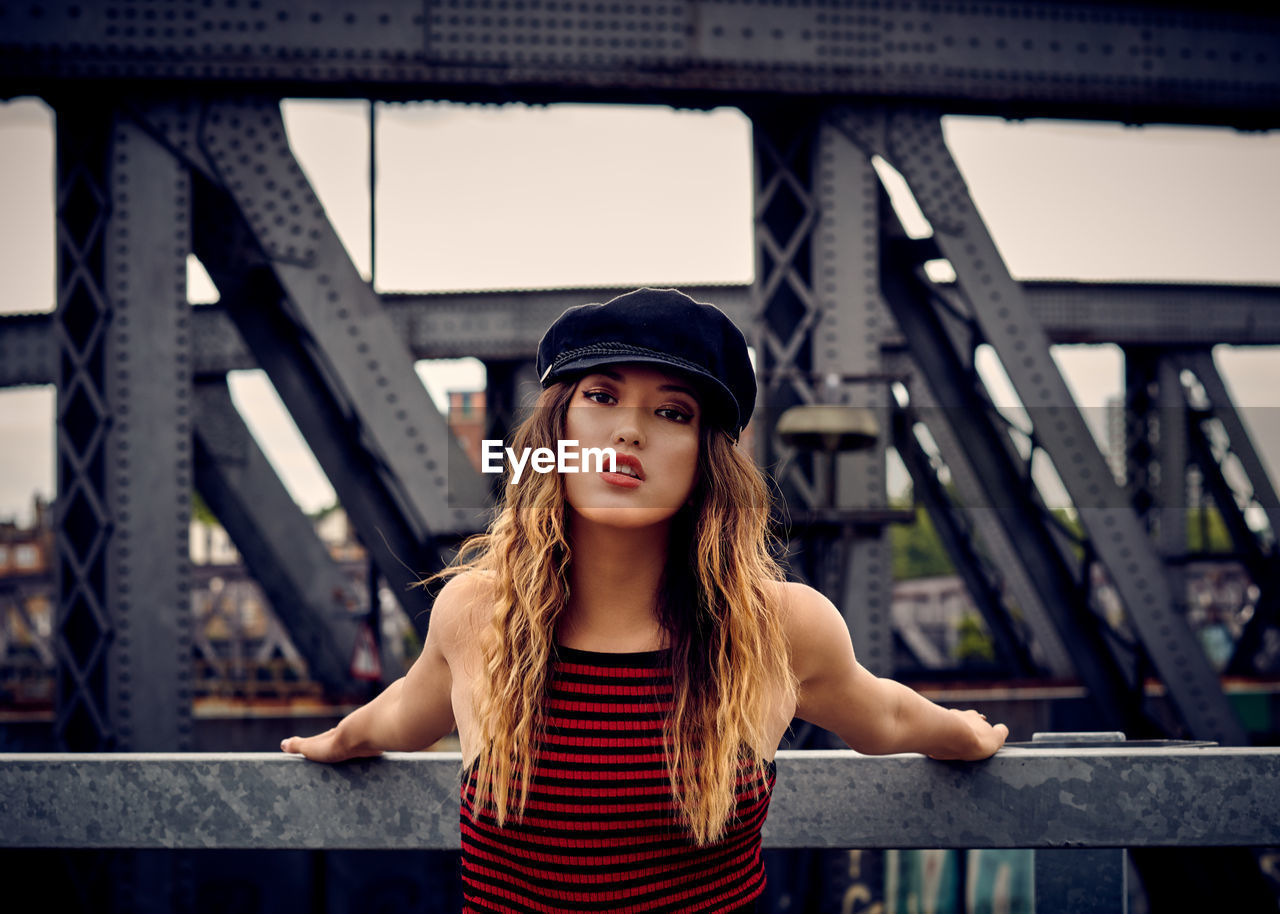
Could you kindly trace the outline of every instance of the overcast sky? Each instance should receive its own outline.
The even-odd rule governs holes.
[[[660,108],[569,105],[537,108],[426,103],[378,106],[377,285],[380,290],[425,290],[750,281],[752,273],[750,124],[735,108],[693,113]],[[1280,283],[1280,136],[1197,128],[1127,127],[1111,124],[947,118],[946,136],[1011,272],[1018,278]],[[52,138],[50,113],[38,100],[0,104],[0,313],[50,310],[54,293]],[[286,102],[285,113],[291,143],[359,270],[369,272],[368,118],[365,102]],[[32,492],[53,493],[52,389],[0,390],[0,517],[27,518]],[[309,511],[332,501],[332,492],[260,373],[237,373],[232,388],[242,413],[301,505]],[[1274,350],[1220,349],[1216,356],[1239,404],[1257,408],[1245,414],[1274,469],[1280,462],[1280,358]],[[1122,365],[1115,347],[1057,347],[1054,351],[1082,405],[1097,406],[1120,391]],[[478,362],[425,370],[433,394],[484,383]],[[217,296],[196,269],[190,286],[194,300]]]

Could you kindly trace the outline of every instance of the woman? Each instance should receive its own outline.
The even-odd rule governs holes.
[[[765,886],[759,837],[774,779],[773,754],[796,716],[832,731],[863,753],[921,752],[940,759],[982,759],[1002,746],[1008,731],[972,711],[945,710],[902,685],[872,676],[856,661],[844,619],[828,600],[808,586],[787,582],[767,551],[768,496],[761,474],[736,441],[754,406],[756,387],[744,337],[720,310],[672,290],[645,289],[568,311],[548,330],[539,347],[538,368],[544,389],[533,413],[514,434],[512,454],[539,447],[613,448],[614,471],[510,474],[498,515],[488,531],[468,543],[435,602],[423,651],[407,675],[325,734],[284,740],[283,750],[325,762],[425,748],[457,727],[465,765],[462,788],[463,877],[467,911],[749,911]]]

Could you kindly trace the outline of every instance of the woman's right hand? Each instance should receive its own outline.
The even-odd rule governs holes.
[[[380,752],[364,754],[354,751],[340,738],[337,727],[333,727],[323,733],[309,737],[292,736],[281,741],[281,750],[286,753],[300,754],[309,760],[324,763],[335,763],[358,757],[378,756]]]

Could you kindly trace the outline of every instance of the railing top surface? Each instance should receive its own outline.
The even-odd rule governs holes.
[[[1194,746],[1121,747],[1007,748],[983,763],[941,763],[916,755],[870,757],[847,751],[785,751],[778,754],[778,780],[763,840],[771,847],[987,847],[1249,846],[1280,844],[1280,750]],[[7,826],[0,831],[0,847],[457,849],[460,754],[456,753],[401,753],[329,767],[274,753],[0,754],[0,804]]]

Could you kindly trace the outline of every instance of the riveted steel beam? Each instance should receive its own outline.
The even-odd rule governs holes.
[[[662,0],[646,4],[584,4],[547,0],[356,0],[311,4],[298,0],[263,0],[249,5],[203,4],[158,8],[134,4],[13,4],[0,11],[0,86],[9,92],[40,92],[65,80],[185,83],[256,84],[277,94],[350,95],[388,98],[493,97],[521,99],[627,97],[688,104],[714,93],[716,105],[735,95],[820,95],[925,101],[945,108],[1021,115],[1036,113],[1133,121],[1164,120],[1274,127],[1280,120],[1280,21],[1274,13],[1248,15],[1216,3],[1095,3],[1010,0],[995,4],[913,3],[908,0],[855,0],[838,4],[785,4],[762,0]]]
[[[464,458],[411,366],[411,358],[371,288],[359,275],[289,147],[278,101],[214,102],[205,109],[200,131],[200,145],[288,299],[284,304],[299,333],[311,344],[306,351],[336,391],[340,391],[369,448],[376,452],[386,487],[395,493],[401,511],[421,543],[431,535],[472,530],[485,503],[484,486]],[[162,118],[157,126],[166,127],[170,119]]]
[[[989,501],[975,467],[986,465],[983,459],[972,462],[949,418],[949,410],[942,409],[930,386],[930,373],[922,372],[907,352],[896,352],[887,362],[890,374],[901,376],[909,391],[910,411],[895,417],[895,443],[914,480],[925,474],[920,496],[929,511],[945,510],[957,515],[949,519],[934,516],[935,527],[956,527],[966,542],[955,544],[979,563],[965,566],[966,556],[952,552],[953,560],[962,575],[974,575],[979,579],[966,585],[975,601],[998,597],[1004,612],[1015,606],[1030,636],[1023,644],[1035,665],[1054,678],[1075,676],[1075,667],[1042,597],[1034,565],[1026,561],[1022,552],[1015,545],[1016,525],[1007,523],[1004,513],[983,508]],[[934,457],[921,452],[915,423],[921,423],[937,448],[942,467],[935,466]],[[995,628],[1018,627],[1011,612],[1007,621],[995,621]],[[944,487],[937,475],[944,467],[949,479]],[[937,505],[929,506],[927,490],[939,498]],[[953,347],[952,351],[962,358],[966,350]],[[898,435],[910,435],[910,440],[898,442]],[[965,373],[971,372],[972,365],[965,365]],[[1054,590],[1054,598],[1066,596]]]
[[[63,744],[75,749],[170,750],[184,748],[190,740],[188,523],[191,480],[189,317],[184,273],[189,250],[190,190],[185,169],[119,110],[66,104],[58,107],[59,306],[54,319],[59,345],[59,498],[57,512],[59,702],[55,729]]]
[[[877,111],[846,109],[839,123],[869,152],[881,154],[902,173],[934,230],[934,241],[956,270],[958,284],[985,339],[994,348],[1034,426],[1035,438],[1051,459],[1098,558],[1106,568],[1148,656],[1168,688],[1189,733],[1231,744],[1244,743],[1245,733],[1225,699],[1210,664],[1175,605],[1160,559],[1134,511],[1126,504],[1049,352],[1049,342],[1011,277],[968,192],[966,184],[946,146],[937,114],[918,110]]]
[[[1020,282],[1025,298],[1052,343],[1109,343],[1176,347],[1204,345],[1206,340],[1233,345],[1280,345],[1280,288],[1262,285],[1104,283],[1027,280]],[[531,358],[544,328],[567,307],[590,301],[603,301],[630,288],[587,287],[571,289],[379,294],[387,313],[415,359],[474,357],[499,360]],[[49,340],[49,314],[0,315],[0,386],[52,383],[57,357]],[[259,367],[221,305],[195,307],[192,312],[193,364],[198,375]],[[752,315],[747,285],[698,285],[680,287],[698,300],[714,302],[741,326],[748,326]],[[899,348],[905,343],[892,322],[875,337],[883,348]]]
[[[1100,728],[1133,731],[1142,722],[1125,718],[1133,685],[1130,673],[1121,666],[1091,613],[1075,567],[1044,521],[1043,505],[1026,475],[1006,429],[997,422],[971,362],[956,345],[910,253],[903,255],[894,245],[887,245],[881,272],[882,289],[901,330],[910,342],[912,358],[929,390],[916,411],[944,449],[943,458],[961,454],[959,482],[965,487],[966,513],[1000,526],[1005,536],[983,541],[998,548],[1006,540],[1012,546],[1014,563],[1021,566],[1038,605],[1043,607],[1092,701],[1092,709]]]
[[[372,290],[356,271],[289,148],[277,101],[265,100],[203,104],[188,102],[139,106],[136,113],[190,170],[194,186],[195,218],[194,247],[219,288],[239,335],[270,378],[330,479],[377,566],[420,627],[427,623],[410,586],[441,565],[441,540],[477,529],[488,497],[477,473],[468,463],[413,370],[412,359]]]
[[[779,751],[778,780],[764,834],[765,846],[833,848],[1002,848],[1248,846],[1280,845],[1280,749],[1159,746],[1115,748],[1007,748],[982,763],[939,763],[914,754],[871,758],[848,751]],[[276,754],[27,754],[0,754],[0,802],[7,811],[0,847],[457,849],[458,845],[458,753],[392,753],[380,759],[326,766]]]
[[[813,165],[818,216],[811,241],[813,282],[819,312],[810,332],[813,377],[820,380],[820,402],[867,410],[876,417],[886,416],[890,392],[884,377],[879,329],[893,323],[879,294],[878,180],[867,158],[840,132],[820,120]],[[893,638],[891,622],[892,558],[887,524],[844,525],[839,534],[840,557],[824,570],[835,580],[825,589],[834,594],[844,612],[860,662],[877,676],[893,674]],[[830,502],[836,509],[873,512],[888,509],[887,462],[888,425],[881,417],[879,434],[871,444],[855,453],[827,454],[822,459],[836,463]]]
[[[253,439],[232,402],[224,379],[205,379],[195,385],[195,456],[196,486],[233,541],[308,665],[309,674],[333,695],[352,693],[350,667],[358,626],[353,614],[358,605],[347,581]]]

